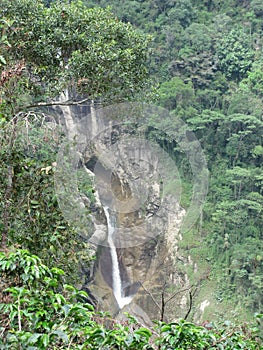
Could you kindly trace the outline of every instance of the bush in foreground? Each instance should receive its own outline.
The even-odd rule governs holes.
[[[25,250],[18,250],[13,252],[0,252],[0,349],[25,349],[29,350],[46,349],[123,349],[143,349],[147,350],[154,349],[168,350],[181,349],[227,349],[241,349],[254,350],[263,349],[259,328],[254,326],[246,327],[235,327],[231,326],[219,327],[213,326],[208,329],[183,320],[167,324],[162,322],[157,323],[155,328],[149,329],[137,323],[131,316],[128,323],[118,324],[107,315],[102,313],[96,313],[91,305],[85,302],[89,296],[84,292],[76,290],[73,286],[63,283],[64,270],[56,268],[50,268],[43,264],[39,258]],[[262,318],[262,315],[258,315],[258,319]],[[110,323],[111,326],[104,326]]]

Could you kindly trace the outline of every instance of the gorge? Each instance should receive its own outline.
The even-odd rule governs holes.
[[[189,310],[189,293],[192,287],[186,270],[193,271],[198,276],[202,275],[186,251],[179,250],[179,244],[182,239],[181,226],[188,214],[180,205],[181,185],[178,171],[172,160],[154,143],[146,139],[140,129],[126,123],[123,117],[129,115],[130,121],[137,113],[137,117],[142,113],[139,105],[121,104],[119,105],[96,109],[92,106],[89,114],[85,108],[72,108],[70,114],[68,108],[62,117],[66,119],[65,125],[74,125],[73,134],[69,130],[69,136],[74,142],[67,141],[58,154],[56,175],[55,179],[56,189],[64,216],[78,228],[81,239],[87,240],[93,248],[96,259],[92,265],[90,278],[86,287],[96,297],[98,308],[116,314],[121,309],[127,310],[140,319],[143,314],[142,322],[149,324],[151,319],[157,318],[165,312],[167,320],[175,314],[182,318]],[[94,189],[92,196],[85,194],[82,189],[87,178]],[[177,298],[162,306],[161,299],[169,300],[174,293]],[[198,208],[192,205],[191,221],[197,214]],[[156,107],[147,109],[148,114],[156,113]],[[200,193],[202,183],[200,179],[197,182]],[[200,317],[201,311],[196,309],[196,318]],[[194,200],[198,198],[198,194],[193,193]],[[189,150],[192,146],[188,141]]]
[[[262,346],[263,314],[263,174],[262,170],[263,100],[262,1],[232,0],[209,1],[113,0],[0,0],[0,45],[0,251],[0,347],[43,349],[90,348],[114,347],[138,349],[148,347],[152,340],[154,349],[170,347],[172,340],[180,348],[212,347],[258,349]],[[127,313],[139,321],[144,329],[135,329]]]

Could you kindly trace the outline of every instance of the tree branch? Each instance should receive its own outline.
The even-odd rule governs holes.
[[[67,106],[76,105],[80,105],[88,101],[90,101],[90,105],[91,103],[91,102],[90,98],[86,98],[79,101],[70,101],[70,100],[62,102],[63,101],[59,101],[41,102],[29,105],[25,107],[26,109],[35,107],[39,107],[58,106]]]
[[[160,311],[162,311],[161,308],[154,297],[153,297],[152,293],[145,288],[141,282],[140,283],[145,292],[150,296],[154,303]]]
[[[193,297],[195,294],[197,289],[196,287],[193,293],[192,293],[190,289],[189,294],[189,302],[190,300],[189,305],[189,307],[187,312],[184,318],[185,321],[188,317],[191,311],[193,303]]]
[[[165,301],[165,305],[169,302],[177,295],[183,292],[190,290],[192,287],[191,285],[190,287],[180,290],[174,293],[169,299]]]

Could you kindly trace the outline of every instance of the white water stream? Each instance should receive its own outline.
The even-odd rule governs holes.
[[[132,296],[125,297],[123,296],[122,287],[122,283],[121,278],[118,258],[116,248],[115,246],[113,237],[115,229],[115,223],[111,215],[108,207],[104,207],[104,211],[107,219],[108,231],[108,243],[110,248],[110,252],[112,261],[112,285],[113,293],[120,309],[121,309],[126,305],[130,303],[132,299]]]

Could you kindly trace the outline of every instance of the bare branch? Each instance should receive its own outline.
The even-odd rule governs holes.
[[[160,321],[164,322],[162,321],[164,321],[165,305],[166,305],[164,297],[165,290],[165,286],[164,286],[161,296],[161,314]]]
[[[161,308],[158,303],[154,297],[151,292],[146,289],[140,281],[140,283],[145,292],[150,296],[154,303],[161,312]]]
[[[64,101],[59,101],[41,102],[29,105],[25,107],[26,109],[36,107],[40,107],[47,106],[45,107],[52,106],[67,106],[76,105],[80,105],[86,102],[91,101],[90,98],[86,98],[79,101],[70,101],[72,100]],[[91,105],[91,102],[90,103]]]
[[[181,290],[180,290],[174,293],[169,299],[165,301],[165,305],[172,300],[175,296],[184,292],[187,291],[191,290],[192,286],[189,287]]]
[[[197,286],[192,294],[191,289],[189,292],[189,307],[187,312],[184,318],[185,321],[188,317],[192,309],[193,302],[193,298],[197,290]]]

